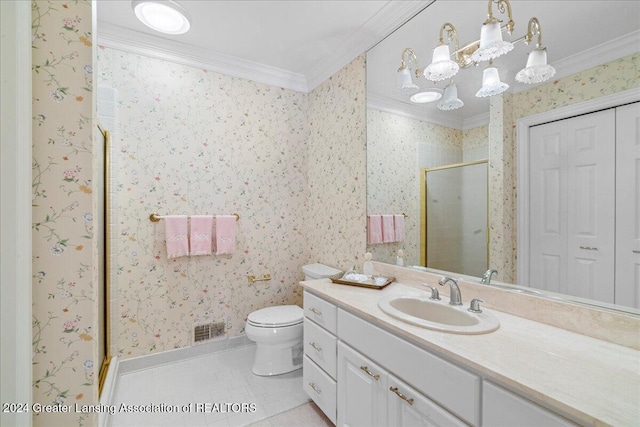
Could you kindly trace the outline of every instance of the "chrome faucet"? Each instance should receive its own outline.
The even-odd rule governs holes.
[[[493,275],[498,275],[498,271],[496,270],[488,269],[484,274],[481,281],[482,284],[486,284],[489,285],[491,281]]]
[[[449,305],[462,305],[461,295],[460,290],[458,286],[457,281],[450,277],[445,276],[440,279],[438,283],[443,286],[449,282],[450,288],[450,300]]]

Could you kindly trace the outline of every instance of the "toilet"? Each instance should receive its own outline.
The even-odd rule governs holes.
[[[270,376],[284,374],[302,368],[303,354],[303,325],[304,311],[297,305],[284,305],[264,308],[253,312],[248,316],[245,331],[247,338],[256,343],[256,352],[252,370],[255,375],[262,376]],[[328,277],[341,271],[322,264],[312,264],[303,266],[303,271],[305,275],[305,280],[311,280]]]

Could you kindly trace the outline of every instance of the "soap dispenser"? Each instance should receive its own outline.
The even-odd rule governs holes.
[[[401,249],[397,251],[396,265],[400,266],[404,266],[403,255],[404,255],[404,251]]]
[[[373,255],[369,252],[368,252],[364,254],[365,261],[363,264],[363,274],[370,277],[373,275],[373,263],[371,262],[372,256]]]

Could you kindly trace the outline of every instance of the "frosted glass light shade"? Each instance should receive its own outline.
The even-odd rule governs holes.
[[[551,78],[556,72],[555,68],[547,64],[547,57],[546,48],[537,48],[529,53],[526,67],[518,72],[515,77],[515,80],[526,84],[533,84],[543,82]]]
[[[419,87],[412,82],[411,74],[408,68],[399,69],[397,73],[397,86],[396,88],[399,95],[404,96],[410,96],[414,94],[419,91]]]
[[[450,59],[450,53],[449,46],[445,44],[436,47],[434,50],[431,64],[424,69],[424,77],[432,81],[441,81],[453,77],[459,70],[459,65],[454,61]]]
[[[464,106],[464,102],[458,98],[457,88],[455,84],[449,84],[445,89],[443,98],[437,105],[438,108],[442,110],[453,110],[458,109]]]
[[[436,101],[442,97],[442,90],[437,88],[430,88],[419,92],[410,97],[410,101],[414,103],[427,103]]]
[[[482,27],[481,32],[480,45],[478,49],[471,55],[471,59],[475,62],[486,61],[496,58],[513,50],[513,44],[502,40],[502,31],[499,21],[494,21],[492,22],[485,22]]]
[[[186,9],[175,2],[171,0],[133,0],[132,7],[136,16],[143,24],[157,31],[167,34],[182,34],[187,32],[190,28],[190,18]]]
[[[484,97],[496,95],[501,93],[505,91],[509,88],[509,85],[500,81],[498,70],[496,67],[487,67],[483,72],[483,86],[476,92],[476,97]]]

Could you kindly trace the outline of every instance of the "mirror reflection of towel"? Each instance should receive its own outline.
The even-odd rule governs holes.
[[[405,219],[404,214],[399,214],[401,215],[394,215],[394,224],[395,240],[396,242],[400,242],[404,241],[405,235]]]
[[[382,234],[384,243],[390,243],[396,241],[395,236],[394,215],[382,215]]]
[[[380,215],[368,215],[367,234],[367,244],[378,244],[382,243],[382,219]]]

